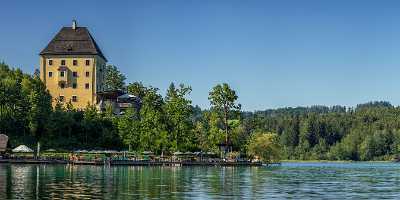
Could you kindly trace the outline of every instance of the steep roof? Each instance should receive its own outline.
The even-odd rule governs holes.
[[[74,29],[71,27],[63,27],[50,42],[45,49],[40,52],[40,55],[97,55],[101,57],[107,61],[107,60],[92,36],[86,27],[77,27]]]

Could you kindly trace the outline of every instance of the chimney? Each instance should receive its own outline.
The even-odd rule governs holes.
[[[77,26],[76,20],[72,20],[72,29],[75,30],[76,30]]]

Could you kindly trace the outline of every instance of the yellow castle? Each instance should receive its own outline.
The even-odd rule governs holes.
[[[104,90],[103,82],[106,64],[107,60],[92,36],[86,27],[78,27],[76,21],[74,20],[71,27],[63,27],[50,42],[40,53],[40,78],[45,84],[53,98],[53,106],[58,102],[62,103],[71,102],[74,108],[81,109],[85,108],[88,104],[95,105],[99,102],[99,98],[96,94]]]

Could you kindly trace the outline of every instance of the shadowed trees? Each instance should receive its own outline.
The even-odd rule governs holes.
[[[260,134],[274,133],[273,140],[279,143],[282,159],[291,159],[366,160],[389,160],[400,155],[400,107],[394,106],[387,102],[372,102],[358,105],[354,108],[319,106],[271,109],[252,112],[240,112],[240,106],[237,102],[238,97],[233,89],[227,84],[219,84],[212,88],[209,94],[211,109],[203,110],[197,106],[193,106],[189,96],[192,90],[190,86],[171,84],[163,97],[156,87],[146,86],[139,82],[128,84],[127,91],[139,98],[136,103],[121,116],[116,116],[109,112],[100,113],[94,106],[89,106],[83,111],[74,109],[71,104],[51,106],[51,98],[44,85],[37,76],[26,75],[20,70],[11,68],[4,63],[0,63],[0,132],[9,136],[10,147],[14,147],[21,144],[34,145],[39,144],[44,148],[67,149],[129,149],[133,151],[151,150],[157,153],[171,153],[175,151],[210,151],[218,153],[218,146],[223,142],[230,144],[233,151],[239,151],[243,154],[256,155],[249,151],[249,141],[255,142],[261,149],[255,147],[250,149],[264,151],[270,138]],[[113,67],[114,87],[120,89],[124,79],[117,69]]]

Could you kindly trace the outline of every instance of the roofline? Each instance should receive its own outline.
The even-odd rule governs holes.
[[[72,54],[66,53],[40,53],[38,54],[42,56],[45,55],[67,55],[71,56],[76,55],[96,55],[102,58],[107,62],[109,61],[105,58],[106,57],[99,55],[101,54],[87,53],[83,53],[85,52],[80,53],[76,53],[77,52],[73,53],[70,53]]]
[[[87,53],[83,52],[81,53],[77,53],[75,52],[70,54],[68,53],[47,53],[43,52],[50,44],[50,43],[54,41],[56,37],[61,31],[62,29],[67,28],[72,28],[64,25],[55,35],[46,46],[39,54],[40,55],[96,55],[104,59],[106,63],[107,62],[108,62],[107,58],[104,55],[99,46],[94,38],[91,34],[88,27],[84,26],[79,26],[76,28],[82,28],[87,30],[89,37],[92,41],[95,46],[94,48],[98,50],[100,52],[96,53]]]

